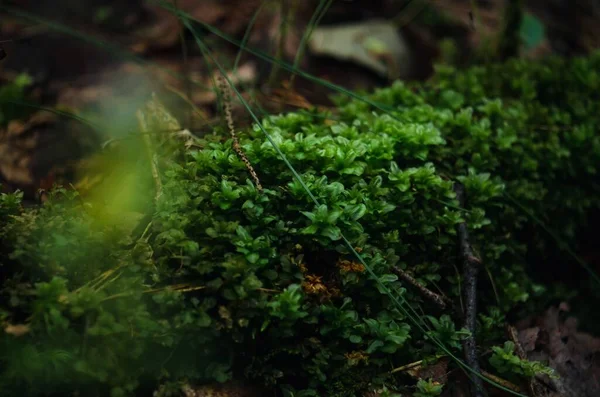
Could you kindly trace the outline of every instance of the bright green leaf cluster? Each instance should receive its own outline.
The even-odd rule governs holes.
[[[494,346],[492,348],[493,353],[489,360],[490,364],[501,374],[507,374],[514,377],[515,375],[527,378],[531,378],[536,375],[541,374],[547,375],[551,377],[556,377],[555,371],[551,368],[545,365],[540,362],[524,360],[515,354],[515,347],[514,343],[510,341],[506,341],[502,347]]]

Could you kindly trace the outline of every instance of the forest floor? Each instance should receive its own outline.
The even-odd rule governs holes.
[[[12,1],[13,5],[0,5],[0,41],[5,57],[0,64],[0,85],[12,81],[21,73],[27,73],[32,79],[27,98],[41,106],[75,113],[120,119],[142,102],[132,102],[132,98],[147,98],[151,92],[158,92],[178,110],[176,115],[187,130],[201,134],[224,122],[215,79],[216,74],[179,19],[157,5],[146,4],[143,0],[115,1],[38,0]],[[387,85],[394,79],[423,80],[431,76],[436,62],[452,57],[455,64],[467,65],[478,48],[494,42],[503,29],[504,1],[494,0],[474,2],[467,0],[426,1],[364,0],[326,2],[310,1],[288,2],[266,2],[262,0],[239,0],[217,1],[175,0],[175,5],[193,17],[239,40],[246,39],[249,47],[293,63],[299,49],[304,49],[297,65],[304,71],[348,89],[369,91]],[[32,204],[38,201],[37,190],[50,188],[54,183],[69,183],[83,160],[113,137],[99,137],[77,121],[33,108],[25,117],[13,120],[0,128],[0,183],[5,191],[21,189]],[[590,364],[589,355],[600,355],[600,340],[577,330],[576,320],[566,318],[568,306],[562,305],[517,323],[519,341],[529,358],[553,363],[568,377],[563,384],[576,389],[600,390],[600,363],[597,359]],[[292,80],[290,73],[204,31],[214,55],[228,66],[232,79],[254,106],[269,114],[314,106],[331,106],[329,89],[299,77]],[[523,38],[530,41],[520,52],[521,57],[538,58],[552,53],[568,56],[587,53],[600,47],[600,6],[592,0],[581,2],[535,0],[526,2],[526,27]],[[302,40],[316,11],[325,2],[330,5],[305,46]],[[351,53],[358,36],[365,43],[374,29],[381,32],[361,58]],[[233,113],[237,129],[251,122],[242,106],[234,104]],[[334,36],[340,45],[336,48],[317,38]],[[590,263],[600,262],[600,254],[591,251],[587,258]],[[342,26],[351,26],[354,30],[334,31]],[[250,22],[254,26],[245,37]]]

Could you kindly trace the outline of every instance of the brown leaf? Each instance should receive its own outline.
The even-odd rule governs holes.
[[[277,88],[272,90],[272,95],[268,99],[273,102],[298,108],[307,109],[311,109],[313,106],[305,97],[295,92],[288,89],[279,89]]]
[[[19,324],[11,325],[13,324],[9,324],[5,327],[4,331],[5,333],[19,337],[28,333],[30,330],[29,326],[26,324]]]
[[[565,313],[569,311],[569,306],[564,303],[557,307],[551,307],[544,313],[528,321],[529,325],[534,325],[520,330],[519,338],[527,354],[527,358],[532,361],[540,361],[546,363],[555,370],[560,377],[559,379],[545,379],[542,383],[551,385],[552,391],[547,392],[549,396],[559,397],[590,397],[600,395],[600,339],[591,335],[577,330],[577,320],[572,318],[563,319]]]
[[[540,329],[539,327],[532,327],[519,332],[518,337],[520,343],[523,348],[523,350],[527,353],[534,350],[537,342]]]

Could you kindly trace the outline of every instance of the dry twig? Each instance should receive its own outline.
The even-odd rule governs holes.
[[[399,277],[410,284],[417,289],[419,293],[430,300],[443,310],[447,307],[448,299],[441,295],[435,293],[428,289],[407,273],[403,270],[396,266],[395,265],[392,269]]]
[[[482,370],[482,374],[487,378],[500,385],[517,393],[522,393],[523,391],[520,387],[506,380],[488,372]]]

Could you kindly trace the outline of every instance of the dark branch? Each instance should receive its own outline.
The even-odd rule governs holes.
[[[478,374],[481,374],[478,358],[477,349],[475,338],[477,307],[477,278],[481,261],[473,252],[470,242],[466,222],[462,222],[457,226],[460,254],[463,266],[465,310],[464,316],[465,320],[465,328],[470,332],[470,336],[465,339],[463,343],[466,364]],[[474,385],[472,394],[477,397],[482,397],[484,392],[482,379],[478,376],[473,376],[472,379]],[[464,209],[465,203],[465,195],[464,186],[459,183],[455,183],[454,188],[460,207]]]

